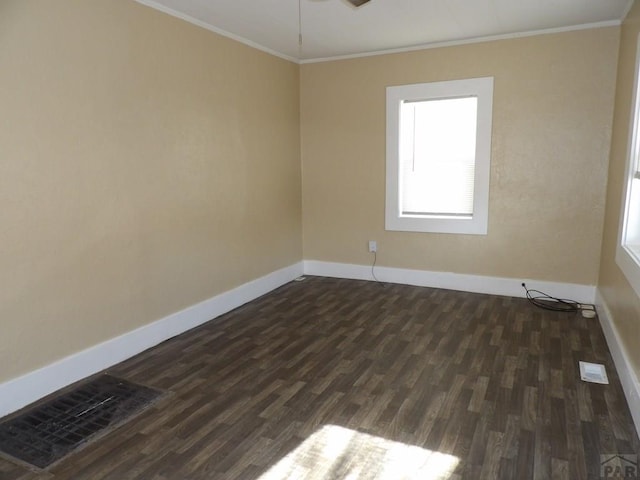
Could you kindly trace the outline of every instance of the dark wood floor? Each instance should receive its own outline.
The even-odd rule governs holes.
[[[326,478],[565,479],[600,479],[600,454],[638,454],[639,444],[622,390],[597,319],[587,320],[578,315],[543,311],[521,299],[367,282],[310,277],[304,281],[291,283],[208,324],[169,341],[109,370],[112,374],[173,392],[145,413],[53,467],[49,472],[34,473],[0,458],[0,479],[154,479],[158,480]],[[605,363],[611,384],[586,384],[579,379],[578,360]],[[413,458],[424,469],[410,476]],[[433,462],[446,464],[439,477]],[[384,462],[396,461],[396,475]]]

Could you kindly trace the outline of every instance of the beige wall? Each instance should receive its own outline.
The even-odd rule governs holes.
[[[0,7],[0,383],[154,320],[302,259],[299,140],[299,68],[295,64],[270,56],[130,1],[44,0],[1,0]]]
[[[83,0],[3,0],[0,4],[0,268],[0,383],[123,333],[287,265],[306,259],[369,264],[366,240],[379,240],[379,264],[395,267],[589,284],[597,283],[615,81],[619,28],[607,28],[309,65],[299,67],[130,1],[90,2]],[[494,121],[489,230],[488,236],[384,232],[385,86],[488,75],[495,76]],[[600,284],[624,338],[635,337],[640,304],[613,261],[625,156],[635,39],[640,23],[637,5],[624,25]],[[304,233],[301,226],[300,141],[302,136]]]
[[[623,24],[621,34],[613,131],[609,169],[607,196],[607,207],[605,216],[603,242],[599,283],[599,289],[611,313],[612,319],[623,343],[636,374],[640,376],[640,301],[615,262],[615,255],[621,211],[625,169],[627,161],[627,151],[630,123],[637,41],[640,30],[640,3],[636,2]]]
[[[378,263],[383,266],[596,285],[598,273],[619,34],[619,28],[612,27],[316,64],[304,65],[301,70],[301,123],[303,171],[303,246],[305,259],[360,264],[371,264],[366,242],[370,239],[378,240]],[[483,76],[495,76],[490,202],[489,235],[483,236],[388,232],[384,230],[385,164],[385,86]]]

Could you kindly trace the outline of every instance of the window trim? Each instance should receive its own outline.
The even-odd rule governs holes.
[[[640,182],[637,177],[640,166],[640,77],[640,34],[636,43],[636,53],[632,99],[629,124],[628,140],[623,193],[622,198],[619,223],[618,239],[616,250],[615,260],[637,295],[640,296],[640,252],[637,246],[627,245],[626,240],[633,181]],[[640,189],[640,184],[635,186]]]
[[[425,232],[486,235],[488,230],[488,219],[492,118],[493,92],[493,77],[476,78],[386,87],[386,98],[387,143],[386,148],[386,190],[385,229],[395,231]],[[478,97],[475,170],[474,179],[474,212],[471,218],[458,218],[435,216],[416,216],[402,215],[400,207],[400,164],[399,149],[400,129],[400,107],[403,101],[418,101],[463,97],[474,96]]]

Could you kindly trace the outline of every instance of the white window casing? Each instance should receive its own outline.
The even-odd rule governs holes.
[[[493,77],[468,79],[387,87],[387,154],[386,187],[386,230],[467,234],[487,234],[492,121]]]
[[[627,154],[626,178],[621,211],[618,242],[616,252],[616,262],[621,269],[637,295],[640,296],[640,94],[639,90],[640,62],[640,35],[637,42],[635,75]]]

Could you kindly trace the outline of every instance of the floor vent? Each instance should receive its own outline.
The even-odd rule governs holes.
[[[604,365],[600,364],[591,363],[585,362],[580,361],[579,363],[581,378],[584,381],[594,383],[605,384],[609,383],[608,379]]]
[[[163,392],[108,375],[101,375],[93,380],[79,385],[74,389],[36,406],[14,417],[0,423],[0,452],[21,461],[43,469],[53,464],[80,447],[121,425],[158,399]]]

